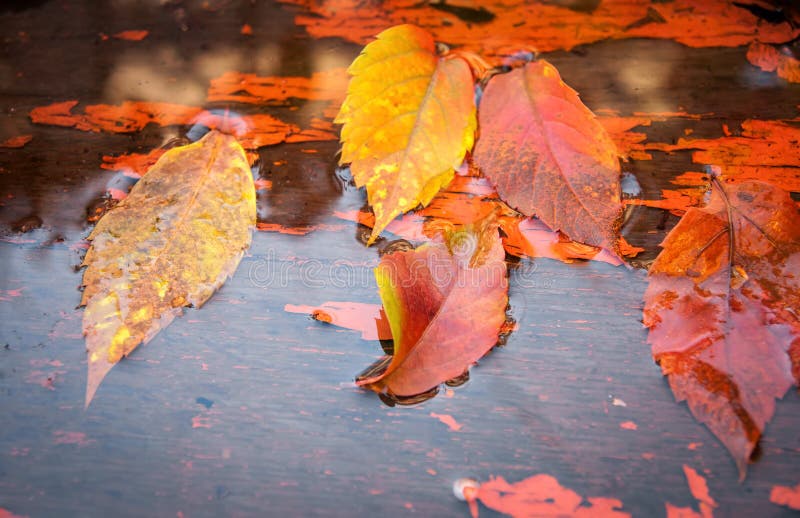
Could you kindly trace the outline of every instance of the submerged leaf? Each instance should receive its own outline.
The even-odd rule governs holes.
[[[234,137],[212,131],[199,141],[167,151],[149,172],[135,185],[128,196],[101,219],[89,237],[92,243],[84,261],[87,267],[83,279],[84,290],[81,304],[85,306],[83,326],[89,356],[86,401],[87,406],[103,378],[116,363],[143,342],[147,342],[181,313],[183,306],[200,307],[235,270],[245,250],[249,246],[256,217],[253,180],[244,152]]]
[[[529,216],[535,215],[552,229],[564,232],[570,239],[591,245],[614,249],[616,241],[615,225],[621,211],[619,169],[616,145],[591,111],[581,103],[577,93],[562,81],[555,67],[545,61],[537,61],[505,74],[494,76],[488,85],[482,98],[479,115],[481,134],[474,151],[474,160],[483,173],[494,182],[501,198],[514,208]]]
[[[348,70],[352,77],[346,98],[336,119],[343,127],[341,132],[342,150],[340,163],[348,163],[357,186],[366,186],[369,201],[375,213],[375,224],[370,240],[370,244],[396,216],[421,204],[426,205],[442,186],[447,185],[473,143],[476,124],[472,75],[467,61],[455,56],[437,57],[435,42],[427,32],[412,25],[401,25],[382,31],[374,42],[367,45]]]
[[[492,226],[481,231],[462,231],[450,233],[444,243],[427,243],[413,250],[395,252],[384,256],[374,272],[394,340],[394,354],[387,369],[382,373],[357,380],[358,385],[397,396],[413,396],[424,392],[449,379],[459,376],[496,344],[499,332],[505,321],[508,285],[502,245],[496,228]]]
[[[678,401],[686,400],[694,416],[707,425],[729,450],[743,477],[749,459],[766,424],[774,413],[775,399],[782,397],[793,383],[792,370],[800,365],[800,325],[796,312],[800,302],[800,221],[795,203],[787,193],[776,187],[760,182],[743,182],[713,189],[708,205],[702,209],[690,208],[662,244],[664,249],[652,265],[649,286],[645,294],[644,323],[650,328],[649,339],[654,357],[661,366]]]

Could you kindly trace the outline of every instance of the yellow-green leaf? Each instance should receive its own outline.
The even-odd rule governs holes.
[[[437,192],[451,181],[454,172],[473,145],[476,125],[473,78],[468,64],[463,58],[452,56],[438,57],[434,39],[426,31],[411,25],[399,25],[380,33],[375,41],[367,45],[347,70],[352,75],[347,95],[335,122],[343,124],[341,133],[342,149],[340,164],[348,163],[357,186],[366,186],[369,201],[376,215],[370,244],[396,216],[420,205],[426,205]]]
[[[244,152],[234,137],[212,131],[198,142],[171,149],[147,172],[120,204],[101,219],[89,237],[92,243],[83,263],[87,266],[83,279],[84,290],[81,304],[85,306],[83,326],[88,354],[87,406],[104,377],[116,363],[142,343],[148,341],[182,312],[182,306],[200,307],[235,270],[245,250],[249,246],[256,217],[254,183]]]

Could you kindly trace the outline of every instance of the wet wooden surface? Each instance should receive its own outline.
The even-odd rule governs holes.
[[[347,66],[360,47],[337,39],[310,40],[285,8],[262,2],[212,2],[204,8],[193,3],[119,2],[87,7],[81,2],[53,1],[17,9],[0,6],[0,141],[25,133],[34,137],[23,149],[0,149],[0,416],[0,507],[27,516],[346,516],[372,514],[465,517],[468,507],[454,498],[450,487],[457,478],[501,476],[512,482],[543,472],[582,495],[618,498],[634,516],[663,516],[665,501],[677,506],[695,505],[681,467],[686,463],[706,476],[720,516],[746,515],[779,516],[789,511],[768,502],[771,486],[800,483],[800,399],[794,389],[780,403],[745,482],[739,485],[736,469],[724,448],[672,395],[650,355],[641,319],[645,273],[595,262],[567,264],[545,259],[519,262],[510,273],[510,311],[520,327],[473,370],[468,383],[415,407],[387,407],[373,394],[354,387],[352,378],[381,354],[380,344],[283,310],[284,305],[345,301],[379,303],[372,272],[379,255],[359,242],[357,225],[335,218],[333,212],[362,208],[366,196],[336,174],[336,141],[277,145],[260,149],[263,176],[273,187],[259,195],[259,220],[291,227],[327,225],[302,236],[260,231],[234,277],[200,310],[191,310],[110,372],[89,409],[82,409],[86,367],[79,300],[81,242],[88,233],[87,210],[111,187],[128,188],[118,174],[99,168],[102,155],[151,150],[190,128],[150,126],[138,133],[114,135],[32,124],[27,114],[35,107],[72,99],[88,104],[140,99],[203,105],[209,79],[229,70],[261,74],[308,76],[320,66]],[[655,123],[645,131],[653,140],[675,141],[689,124],[700,135],[723,122],[794,117],[800,90],[748,65],[743,47],[692,49],[673,42],[638,39],[600,43],[546,55],[590,108],[620,111],[680,111],[715,114],[701,121]],[[696,167],[686,153],[622,165],[641,183],[644,198],[656,198],[674,176]],[[630,242],[646,248],[644,259],[655,257],[658,242],[678,219],[655,208],[637,208],[624,231]],[[325,107],[311,102],[308,109],[269,107],[266,112],[302,124]],[[100,37],[124,30],[145,28],[151,33],[139,43]],[[463,427],[455,432],[430,414],[450,414]],[[656,74],[658,80],[635,82],[623,74]],[[253,26],[253,36],[239,34],[245,22]],[[633,421],[636,431],[619,426]]]

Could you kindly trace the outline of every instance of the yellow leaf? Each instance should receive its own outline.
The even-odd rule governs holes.
[[[348,163],[357,186],[366,186],[369,201],[375,214],[375,223],[370,240],[370,244],[395,217],[420,205],[426,205],[437,192],[451,181],[454,172],[473,145],[476,126],[473,79],[468,63],[458,56],[437,56],[435,43],[430,34],[412,25],[401,25],[382,31],[374,42],[367,45],[348,70],[352,76],[346,98],[335,121],[344,125],[341,132],[342,150],[340,164]]]
[[[142,343],[148,341],[182,312],[182,305],[200,307],[235,270],[251,239],[251,231],[256,219],[255,192],[251,173],[243,150],[234,137],[212,131],[196,143],[169,150],[133,188],[127,198],[101,219],[89,237],[92,243],[83,263],[87,266],[83,279],[84,290],[81,305],[85,305],[83,326],[89,358],[86,403],[87,407],[101,382],[112,366]]]

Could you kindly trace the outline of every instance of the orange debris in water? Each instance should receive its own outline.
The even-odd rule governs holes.
[[[800,483],[796,487],[790,487],[777,485],[772,488],[770,495],[770,501],[776,504],[788,507],[795,510],[800,510]]]
[[[309,77],[258,76],[254,74],[231,71],[211,80],[207,96],[209,102],[233,102],[249,104],[274,105],[286,105],[291,98],[310,100],[331,101],[337,104],[344,98],[347,89],[348,77],[345,68],[336,68],[326,71],[315,72]]]
[[[749,47],[747,53],[747,58],[750,63],[767,72],[776,72],[778,76],[790,82],[796,83],[800,82],[800,60],[790,55],[785,54],[774,47],[760,42],[752,42]]]
[[[0,143],[0,148],[19,148],[23,147],[33,139],[32,135],[26,134],[28,135],[21,135],[14,137],[12,137]]]
[[[284,311],[292,313],[302,313],[311,315],[314,319],[340,327],[360,331],[363,340],[383,340],[392,338],[391,331],[381,305],[352,302],[326,302],[318,306],[297,305],[289,304],[285,305]]]
[[[690,47],[737,47],[757,40],[766,43],[778,43],[792,40],[800,31],[786,22],[776,24],[760,23],[756,16],[726,0],[679,0],[655,4],[647,0],[605,0],[589,13],[572,10],[555,2],[525,2],[521,0],[508,1],[479,10],[472,8],[479,20],[467,20],[437,8],[433,2],[420,3],[416,0],[388,0],[374,6],[357,0],[343,0],[335,2],[319,2],[312,0],[280,0],[286,4],[298,6],[306,10],[295,17],[295,22],[315,38],[338,37],[361,44],[371,41],[374,35],[391,26],[404,23],[413,23],[433,33],[436,40],[488,56],[502,57],[514,49],[529,47],[542,52],[571,49],[577,46],[609,39],[644,38],[671,39]]]
[[[128,176],[134,178],[139,178],[145,174],[149,168],[153,166],[165,151],[163,148],[158,148],[146,153],[130,153],[113,156],[104,155],[102,158],[103,161],[100,167],[108,170],[119,171]]]
[[[470,485],[464,488],[464,497],[470,505],[471,516],[478,518],[478,502],[497,512],[515,517],[532,516],[569,516],[583,518],[629,518],[630,514],[620,510],[623,504],[619,499],[600,497],[583,497],[574,491],[561,485],[556,478],[546,474],[538,474],[511,485],[502,477],[493,477],[488,481],[483,483],[476,489]]]
[[[149,34],[149,30],[125,30],[127,31],[122,31],[113,35],[114,38],[122,40],[133,41],[140,41],[146,38]]]
[[[440,420],[443,424],[447,425],[450,430],[456,432],[460,430],[464,426],[457,422],[451,415],[447,414],[439,414],[432,412],[428,415],[435,418]]]

